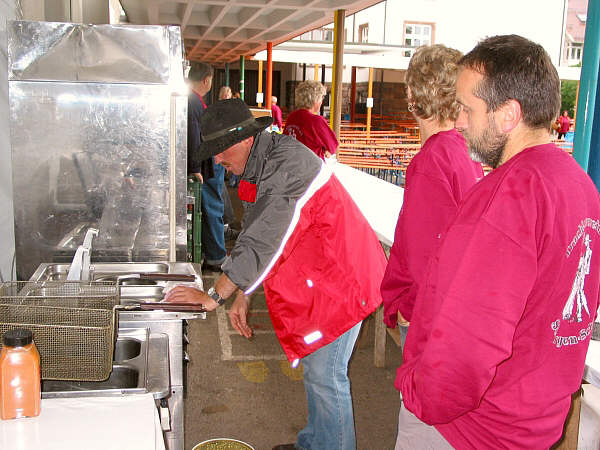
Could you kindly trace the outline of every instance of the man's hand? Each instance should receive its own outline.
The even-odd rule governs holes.
[[[406,320],[400,312],[399,310],[397,313],[397,321],[398,325],[406,327],[409,326],[410,322]]]
[[[196,177],[200,183],[203,183],[203,178],[201,173],[193,173],[192,175]]]
[[[229,316],[231,324],[238,332],[241,335],[249,339],[252,335],[252,330],[247,323],[247,317],[249,305],[249,299],[242,290],[239,290],[235,300],[229,311]]]
[[[218,303],[201,290],[195,288],[182,286],[177,286],[168,292],[165,298],[165,302],[170,302],[200,304],[204,306],[207,311],[211,311],[215,309],[219,306]]]

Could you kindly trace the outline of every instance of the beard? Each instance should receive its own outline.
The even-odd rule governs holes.
[[[499,166],[508,138],[508,136],[498,130],[490,114],[488,117],[488,125],[479,136],[469,135],[468,129],[463,132],[465,138],[468,144],[470,157],[475,161],[486,164],[495,169]]]

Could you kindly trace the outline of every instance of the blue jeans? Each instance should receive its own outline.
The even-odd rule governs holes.
[[[334,341],[302,359],[304,370],[304,382],[308,405],[308,422],[305,428],[298,434],[296,448],[304,450],[355,450],[356,446],[353,411],[349,380],[347,374],[347,366],[360,330],[362,322],[360,322]]]
[[[202,201],[202,250],[204,254],[204,259],[207,264],[214,265],[220,265],[225,261],[226,253],[224,235],[224,224],[223,219],[224,209],[223,192],[225,168],[219,164],[214,164],[214,177],[209,179],[205,179],[203,184],[201,193]]]

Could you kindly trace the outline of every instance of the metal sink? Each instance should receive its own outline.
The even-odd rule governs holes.
[[[141,263],[119,262],[107,262],[105,263],[92,263],[90,266],[90,272],[92,279],[107,277],[116,277],[124,274],[141,273],[169,273],[171,263]],[[29,279],[33,281],[58,281],[65,280],[70,268],[70,264],[56,263],[41,263],[34,273]]]
[[[199,281],[201,272],[198,264],[183,262],[104,262],[100,263],[91,263],[90,268],[90,279],[96,281],[119,281],[120,289],[121,303],[125,305],[143,302],[157,302],[163,299],[163,289],[168,282],[162,280],[147,280],[136,278],[127,278],[126,275],[133,275],[141,273],[166,274],[178,274],[195,275]],[[34,281],[65,281],[71,264],[53,263],[41,263],[29,280]]]
[[[107,380],[95,382],[89,381],[42,380],[42,398],[119,395],[150,392],[158,399],[166,397],[170,391],[169,376],[168,347],[168,336],[161,333],[150,333],[147,328],[123,328],[119,330],[115,346],[113,367],[110,375]]]

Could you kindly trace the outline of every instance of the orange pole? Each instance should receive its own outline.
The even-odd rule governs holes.
[[[266,80],[266,95],[265,104],[267,109],[271,109],[272,99],[272,73],[273,69],[272,52],[273,46],[272,42],[267,42],[267,57]]]
[[[315,64],[314,69],[314,81],[319,81],[319,64]]]
[[[257,93],[262,93],[262,81],[263,65],[263,61],[259,59],[258,64],[258,82]],[[262,106],[262,102],[256,102],[258,103],[258,107],[261,108]]]

